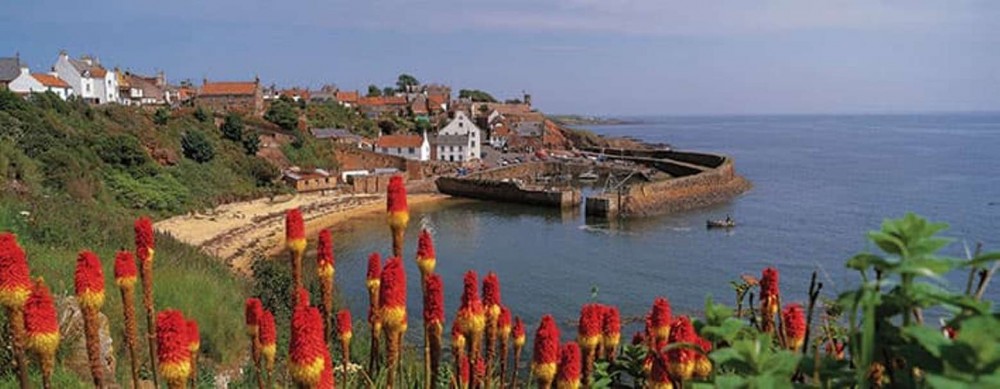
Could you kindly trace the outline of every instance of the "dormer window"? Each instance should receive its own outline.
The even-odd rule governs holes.
[[[460,128],[463,128],[464,127],[464,123],[463,122],[459,122],[458,124]]]

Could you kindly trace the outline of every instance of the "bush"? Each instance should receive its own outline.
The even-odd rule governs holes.
[[[158,125],[166,125],[170,117],[170,111],[166,108],[161,107],[156,110],[153,117],[153,122]]]
[[[255,131],[251,131],[246,133],[242,141],[243,148],[246,154],[252,156],[256,155],[260,148],[260,143],[259,134]]]
[[[198,130],[189,130],[184,135],[181,142],[182,149],[184,156],[197,162],[202,163],[211,161],[215,156],[215,148],[205,134]]]
[[[292,104],[284,99],[280,99],[273,102],[271,106],[265,114],[263,118],[289,132],[296,128],[298,120],[298,114],[296,109]]]
[[[211,117],[210,113],[201,106],[198,106],[194,112],[193,115],[197,121],[204,123],[210,121]]]
[[[136,175],[146,175],[151,174],[151,159],[142,146],[137,138],[130,135],[120,134],[102,137],[97,143],[95,147],[98,156],[104,162],[126,170]]]
[[[169,175],[161,175],[150,177],[135,178],[127,174],[121,173],[110,173],[107,178],[107,183],[120,203],[128,208],[165,212],[176,212],[181,210],[190,197],[189,190],[173,177]]]
[[[242,119],[238,113],[229,113],[226,117],[220,129],[224,138],[236,142],[242,141],[243,137],[243,133],[245,126]]]

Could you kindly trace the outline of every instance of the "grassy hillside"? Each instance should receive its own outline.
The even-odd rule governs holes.
[[[14,232],[28,254],[32,275],[44,277],[56,295],[71,295],[76,254],[83,249],[94,250],[104,262],[108,299],[103,312],[112,318],[112,334],[116,342],[120,375],[127,372],[125,351],[122,347],[120,295],[113,281],[112,267],[115,250],[133,248],[132,221],[139,215],[151,215],[154,219],[240,199],[255,197],[278,189],[272,183],[278,173],[276,167],[248,152],[244,143],[222,135],[213,117],[195,109],[155,113],[132,107],[92,107],[78,101],[64,102],[51,94],[33,95],[27,100],[0,90],[0,230]],[[242,312],[217,307],[241,307],[249,282],[233,275],[224,265],[166,235],[157,236],[154,289],[157,308],[178,308],[201,323],[203,357],[211,361],[205,365],[235,363],[244,351]],[[324,147],[303,136],[287,148],[299,153],[290,160],[305,160],[330,168]],[[251,126],[246,127],[243,137],[255,136]],[[0,366],[10,366],[5,359]],[[144,319],[139,330],[144,331]]]

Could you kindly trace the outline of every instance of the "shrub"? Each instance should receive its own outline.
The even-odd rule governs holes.
[[[238,113],[229,113],[226,117],[220,129],[224,138],[236,142],[242,141],[245,126],[242,119]]]
[[[161,107],[156,110],[153,117],[153,122],[158,125],[165,125],[168,123],[170,116],[170,111],[166,108]]]
[[[98,156],[104,162],[129,171],[136,175],[150,174],[152,172],[147,167],[153,162],[136,137],[130,135],[121,134],[106,136],[99,139],[95,147]]]
[[[182,149],[184,156],[197,162],[204,163],[212,160],[215,156],[215,148],[205,134],[198,130],[189,130],[184,135],[181,142]]]
[[[252,156],[256,155],[260,148],[260,143],[259,134],[255,131],[251,131],[245,134],[243,140],[242,138],[242,143],[245,153]]]
[[[190,197],[189,190],[173,177],[169,175],[160,175],[149,177],[135,178],[130,175],[116,172],[108,174],[107,183],[120,203],[128,208],[156,211],[176,212],[181,210]]]
[[[211,119],[211,114],[201,106],[198,106],[194,112],[193,115],[197,121],[205,123]]]
[[[298,120],[298,114],[296,109],[292,104],[284,99],[280,99],[273,102],[271,106],[263,117],[270,122],[275,124],[285,130],[290,131],[295,130]]]

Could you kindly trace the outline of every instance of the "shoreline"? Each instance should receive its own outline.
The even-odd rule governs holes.
[[[272,256],[284,250],[284,214],[287,209],[299,207],[303,214],[307,236],[313,236],[321,229],[335,226],[359,217],[371,215],[384,209],[385,195],[370,195],[306,193],[265,198],[227,204],[214,208],[203,213],[191,213],[177,216],[154,223],[155,230],[172,236],[182,242],[196,247],[207,254],[223,261],[236,272],[248,275],[255,255]],[[410,194],[407,201],[411,206],[444,200],[451,196],[437,194]]]

